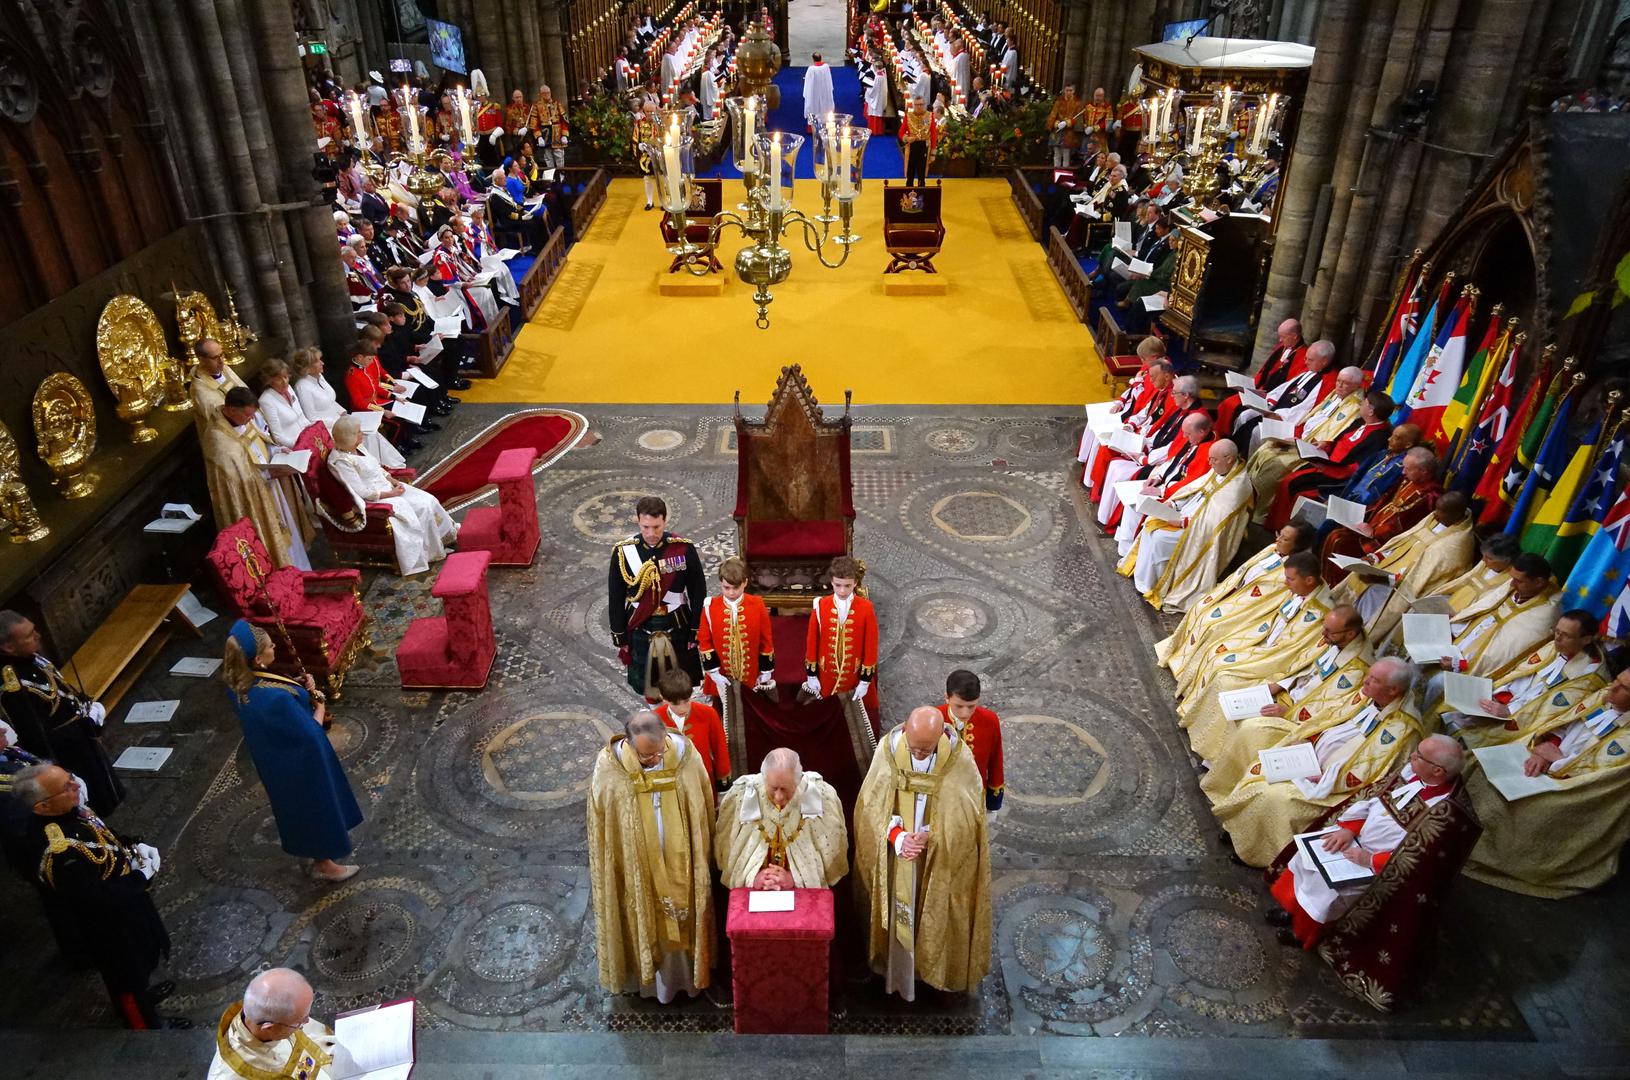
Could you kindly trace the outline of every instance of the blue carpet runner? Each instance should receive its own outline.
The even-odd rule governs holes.
[[[768,122],[770,130],[802,134],[809,139],[803,115],[804,104],[802,90],[806,67],[783,68],[773,80],[780,93],[780,105],[769,113]],[[866,147],[863,176],[867,179],[904,179],[904,164],[898,142],[892,134],[873,136]],[[852,114],[855,125],[863,125],[862,89],[855,69],[848,67],[832,67],[834,105],[837,112]],[[807,140],[800,150],[795,176],[800,179],[813,179],[813,149]],[[733,179],[741,179],[727,152],[724,160],[713,170],[702,175]],[[798,201],[805,201],[801,193]]]

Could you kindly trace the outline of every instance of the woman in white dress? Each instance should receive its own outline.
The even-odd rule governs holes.
[[[261,384],[265,387],[259,397],[260,416],[265,422],[276,446],[292,449],[302,432],[313,422],[304,411],[301,401],[290,386],[290,367],[282,358],[273,357],[264,362],[259,372]]]
[[[432,494],[391,478],[375,459],[360,447],[361,433],[356,420],[347,415],[333,423],[334,449],[328,454],[328,467],[357,500],[359,513],[365,503],[385,503],[393,509],[392,532],[400,573],[405,576],[419,573],[446,557],[448,546],[457,539],[458,525]]]
[[[324,376],[324,361],[320,350],[314,346],[294,350],[290,373],[294,379],[293,389],[296,401],[309,422],[322,421],[332,434],[336,420],[347,415],[347,410],[339,404],[336,393]],[[381,432],[375,431],[363,435],[362,445],[385,469],[399,469],[406,466],[405,459]]]

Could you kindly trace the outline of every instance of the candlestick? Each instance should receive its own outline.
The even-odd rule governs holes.
[[[771,135],[769,140],[770,158],[770,207],[774,210],[783,209],[783,199],[781,184],[783,162],[781,148],[781,133],[777,132]]]
[[[853,186],[851,171],[852,145],[851,130],[849,126],[845,125],[840,132],[839,159],[839,196],[844,197],[853,197],[855,193]]]

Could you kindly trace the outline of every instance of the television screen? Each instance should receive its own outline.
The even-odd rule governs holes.
[[[432,63],[443,69],[459,73],[466,73],[466,62],[462,42],[461,31],[456,24],[431,19],[426,19]]]
[[[390,61],[390,70],[394,73],[410,73],[413,71],[411,60],[403,58],[397,58]]]
[[[1162,41],[1182,40],[1204,33],[1209,21],[1208,19],[1196,19],[1169,23],[1166,25]]]

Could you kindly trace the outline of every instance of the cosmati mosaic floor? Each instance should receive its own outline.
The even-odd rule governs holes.
[[[859,411],[853,440],[858,543],[881,619],[884,719],[896,723],[912,705],[939,701],[945,671],[960,665],[979,671],[1005,726],[1009,805],[992,832],[997,953],[991,975],[964,1008],[906,1007],[848,983],[833,1027],[851,1033],[1448,1038],[1610,1041],[1626,999],[1630,949],[1613,928],[1627,891],[1621,882],[1576,901],[1546,904],[1466,883],[1454,894],[1432,973],[1405,1011],[1383,1017],[1344,995],[1319,963],[1278,945],[1257,914],[1264,896],[1257,876],[1227,861],[1198,788],[1148,647],[1164,630],[1111,569],[1112,546],[1083,527],[1070,462],[1079,422],[1050,409],[935,409],[931,416],[886,409]],[[218,685],[164,674],[184,643],[157,662],[129,700],[181,697],[183,710],[164,728],[110,725],[109,742],[175,746],[164,774],[130,781],[133,796],[113,824],[158,842],[167,857],[155,893],[175,940],[167,973],[180,987],[167,1007],[211,1025],[254,970],[279,963],[304,969],[318,989],[317,1015],[412,993],[427,1027],[492,1030],[728,1030],[724,995],[663,1009],[603,994],[595,979],[582,807],[592,756],[634,703],[606,643],[604,577],[608,544],[629,531],[634,499],[650,491],[667,499],[675,529],[697,540],[711,566],[733,549],[734,435],[727,414],[706,409],[584,409],[602,439],[536,477],[544,540],[536,565],[490,575],[500,654],[485,693],[405,693],[397,688],[391,649],[412,617],[434,610],[430,578],[372,577],[367,592],[376,643],[347,681],[334,738],[368,814],[356,836],[363,873],[341,887],[317,886],[280,852],[270,814]],[[64,970],[28,889],[7,881],[0,916],[9,978],[0,987],[0,1024],[36,1026],[112,1026],[95,974]],[[497,416],[499,407],[465,406],[438,440],[447,446]],[[206,639],[215,654],[225,624],[214,623]]]

